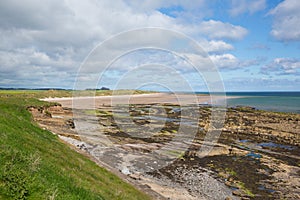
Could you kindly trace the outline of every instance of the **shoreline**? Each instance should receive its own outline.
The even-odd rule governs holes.
[[[110,98],[114,96],[125,96],[123,97],[130,96],[143,97],[148,95],[152,96],[150,95],[158,95],[163,93],[147,93],[143,94],[135,94],[129,95],[131,94],[117,95],[107,95],[85,96],[66,97],[53,97],[38,99],[43,101],[47,101],[64,100],[62,101],[67,100],[73,100],[74,98],[79,99],[91,99],[96,98],[94,99]]]
[[[288,183],[291,178],[296,185],[300,185],[300,178],[293,172],[299,170],[297,163],[300,159],[299,154],[300,149],[298,139],[300,115],[282,114],[271,112],[263,112],[247,107],[227,109],[227,117],[219,139],[211,153],[206,158],[197,153],[203,142],[210,121],[210,110],[200,106],[201,118],[198,124],[199,130],[186,154],[180,159],[176,160],[173,164],[155,171],[151,174],[141,174],[135,163],[131,163],[133,157],[140,159],[146,158],[149,150],[154,151],[160,148],[176,134],[178,129],[176,124],[181,114],[177,111],[178,105],[166,104],[169,121],[162,131],[158,130],[154,137],[146,138],[136,138],[128,134],[124,134],[124,130],[120,130],[114,121],[111,104],[112,96],[99,96],[93,105],[86,104],[96,99],[92,97],[80,99],[77,103],[83,103],[82,108],[93,108],[99,111],[96,116],[79,109],[80,114],[76,116],[75,127],[84,127],[78,131],[74,128],[69,130],[63,129],[61,134],[57,131],[61,129],[61,124],[67,124],[72,125],[73,115],[72,110],[65,105],[72,105],[71,99],[58,98],[54,100],[59,100],[63,107],[59,106],[46,110],[52,115],[40,119],[51,132],[51,129],[59,135],[64,136],[64,140],[70,143],[69,138],[80,138],[81,143],[85,141],[85,146],[79,143],[74,146],[94,156],[99,160],[110,166],[124,177],[161,195],[169,198],[182,195],[180,199],[193,199],[192,195],[206,199],[212,199],[203,194],[208,194],[215,182],[208,176],[210,175],[217,180],[220,188],[225,188],[224,184],[229,187],[226,189],[220,189],[220,191],[228,191],[223,194],[216,192],[210,194],[215,195],[221,195],[221,199],[247,196],[247,193],[254,195],[269,195],[276,191],[276,197],[298,197],[294,189]],[[161,112],[147,113],[149,102],[176,102],[175,95],[165,94],[147,94],[149,95],[116,96],[121,101],[126,102],[128,97],[133,97],[131,102],[140,104],[131,104],[131,114],[127,117],[137,119],[136,123],[144,124],[153,123],[146,118],[148,114],[161,116]],[[191,99],[191,95],[180,95],[181,99],[187,104]],[[114,144],[105,148],[95,148],[99,145],[102,147],[106,139]],[[284,183],[277,183],[279,175],[289,177]],[[203,101],[211,98],[208,96],[196,96]],[[256,177],[252,183],[246,176]],[[187,105],[184,109],[194,109],[192,105]],[[264,188],[271,188],[264,190],[258,189],[262,183]],[[172,145],[180,145],[178,143],[170,141]],[[228,188],[239,188],[230,192]],[[147,133],[147,128],[139,131]],[[273,182],[263,182],[271,178]],[[245,184],[246,189],[239,184]],[[278,185],[285,189],[278,189]],[[258,168],[263,175],[257,172]],[[151,108],[157,109],[156,105]],[[208,184],[203,185],[207,180]],[[155,120],[153,126],[155,127]]]
[[[150,94],[144,94],[122,95],[96,96],[71,97],[53,98],[46,98],[40,99],[41,101],[56,102],[60,103],[64,107],[84,109],[94,109],[100,106],[106,105],[108,106],[120,104],[164,104],[189,105],[193,104],[198,105],[212,105],[214,100],[214,104],[219,104],[217,103],[221,101],[224,105],[224,100],[236,98],[242,98],[238,96],[233,97],[225,96],[219,96],[201,95],[181,94],[159,93],[152,93]]]

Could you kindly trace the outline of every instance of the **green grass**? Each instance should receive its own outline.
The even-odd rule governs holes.
[[[245,184],[241,182],[237,182],[238,187],[247,195],[250,197],[255,197],[255,194],[252,193],[252,191],[245,187]]]
[[[72,97],[72,93],[73,94],[71,90],[0,90],[0,97],[17,97],[22,98],[38,98],[55,97]]]
[[[225,168],[226,173],[227,173],[232,176],[237,176],[237,174],[233,169],[229,168]]]
[[[144,94],[153,93],[153,91],[133,90],[115,90],[117,91],[109,90],[84,90],[80,91],[66,90],[0,90],[0,97],[14,97],[16,96],[26,98],[38,98],[59,97],[71,97],[75,95],[76,96],[94,96],[94,95],[98,96],[117,95],[138,94]]]
[[[76,152],[66,145],[59,141],[58,137],[47,131],[41,129],[32,121],[32,117],[26,108],[30,106],[47,106],[51,105],[50,103],[42,102],[33,97],[39,97],[43,91],[24,92],[12,91],[1,92],[0,93],[0,199],[64,199],[73,200],[84,199],[150,199],[147,195],[137,190],[129,184],[124,182],[119,178],[105,169],[100,167],[83,155]]]

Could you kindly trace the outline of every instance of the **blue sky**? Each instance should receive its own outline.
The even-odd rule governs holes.
[[[18,0],[5,0],[0,2],[0,87],[48,87],[73,88],[75,82],[82,80],[103,80],[98,83],[85,85],[85,87],[104,86],[114,88],[116,84],[125,73],[144,64],[158,63],[162,66],[172,67],[186,79],[195,91],[206,90],[204,79],[195,75],[183,61],[165,52],[141,50],[124,55],[113,62],[102,77],[91,69],[105,66],[95,66],[86,71],[83,77],[78,78],[78,69],[85,66],[83,61],[90,61],[88,56],[95,47],[113,36],[122,32],[147,27],[156,27],[181,33],[195,40],[198,44],[208,55],[220,74],[227,91],[300,91],[300,0],[202,0],[191,1],[181,0],[168,0],[164,1],[154,0],[122,0],[110,1],[106,0],[68,1],[55,0],[51,1],[25,0],[21,6]],[[133,37],[119,43],[129,46],[138,41],[139,37]],[[156,76],[153,82],[163,78],[163,72]],[[119,50],[113,47],[105,53]],[[166,42],[167,38],[161,38],[161,42]],[[165,77],[170,80],[170,75]],[[150,85],[151,89],[156,88]]]

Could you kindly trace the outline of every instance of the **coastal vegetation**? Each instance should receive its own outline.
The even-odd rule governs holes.
[[[71,91],[25,91],[0,91],[0,199],[101,199],[150,199],[147,195],[139,191],[107,170],[102,168],[85,156],[73,150],[67,145],[61,142],[57,136],[46,130],[41,129],[33,120],[31,115],[27,109],[28,107],[45,108],[56,104],[39,101],[37,98],[48,97],[69,96],[73,95]],[[102,91],[106,93],[110,91]]]
[[[117,95],[138,94],[142,94],[153,93],[153,91],[133,90],[125,90],[127,89],[121,90],[84,90],[80,91],[68,90],[52,90],[54,89],[46,90],[1,90],[0,88],[0,96],[3,97],[8,97],[29,98],[46,98],[51,97],[53,98],[58,97],[56,98],[63,97],[70,97],[78,95],[83,96],[102,96]]]

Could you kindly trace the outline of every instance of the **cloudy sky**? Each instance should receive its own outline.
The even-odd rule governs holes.
[[[300,0],[294,0],[165,0],[84,0],[53,0],[49,1],[29,0],[20,1],[14,0],[0,0],[0,87],[47,87],[74,88],[74,81],[78,81],[78,71],[88,59],[92,51],[103,42],[123,32],[148,27],[155,27],[178,32],[194,40],[208,55],[213,64],[217,67],[227,91],[285,91],[300,91]],[[156,68],[149,66],[148,73],[152,69],[166,74],[165,79],[172,79],[171,74],[175,72],[192,83],[193,90],[205,90],[202,80],[191,71],[183,59],[175,56],[171,53],[158,50],[146,50],[141,48],[114,60],[103,75],[88,69],[85,73],[86,80],[90,76],[97,76],[104,81],[98,85],[114,88],[115,84],[122,75],[137,66],[155,63]],[[142,38],[136,36],[123,41],[122,45],[130,45]],[[168,70],[173,67],[176,71],[168,74]],[[163,38],[162,42],[175,42]],[[161,37],[156,34],[148,37]],[[85,87],[93,87],[91,84]]]

